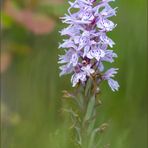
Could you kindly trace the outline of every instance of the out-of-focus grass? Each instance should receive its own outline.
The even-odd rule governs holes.
[[[58,32],[63,26],[57,19],[58,15],[62,15],[66,11],[65,7],[59,6],[52,7],[53,11],[47,10],[48,6],[40,8],[38,11],[44,11],[56,19],[56,25],[55,29],[52,33],[45,35],[35,35],[27,31],[22,27],[17,24],[12,23],[11,26],[6,29],[3,35],[10,47],[12,42],[30,47],[26,52],[22,52],[14,47],[9,49],[13,55],[12,63],[8,70],[1,75],[2,85],[2,102],[5,102],[12,116],[17,113],[19,120],[11,125],[11,120],[7,120],[2,126],[2,148],[42,148],[68,148],[73,147],[72,143],[74,139],[69,136],[69,127],[68,116],[62,113],[61,109],[64,105],[61,91],[64,89],[71,90],[69,75],[59,79],[59,73],[57,61],[59,52],[58,48],[58,42],[62,40],[58,33]],[[119,7],[118,14],[114,20],[118,25],[115,31],[110,34],[116,43],[115,49],[119,56],[119,57],[113,65],[120,68],[117,78],[121,86],[120,91],[116,93],[111,92],[111,91],[106,84],[102,85],[102,94],[101,96],[103,103],[99,110],[98,123],[109,122],[109,127],[105,134],[99,138],[104,145],[110,143],[111,148],[147,148],[147,114],[146,110],[147,100],[147,76],[148,72],[147,65],[147,45],[146,12],[146,1],[130,1],[126,0],[122,1],[117,0],[114,5]]]

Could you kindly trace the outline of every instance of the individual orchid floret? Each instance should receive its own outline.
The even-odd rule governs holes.
[[[111,68],[105,72],[103,76],[103,80],[104,78],[106,80],[115,76],[116,73],[117,75],[117,72],[118,68]]]
[[[87,76],[91,76],[91,73],[92,75],[95,71],[96,70],[92,69],[90,64],[85,66],[84,66],[80,69],[85,73],[86,73]]]
[[[97,61],[100,61],[100,58],[103,58],[105,56],[105,52],[102,50],[97,48],[93,48],[95,49],[92,49],[88,52],[86,56],[88,57],[86,58],[93,59],[95,58]]]
[[[82,71],[81,72],[73,74],[71,80],[71,81],[73,85],[71,86],[75,87],[77,83],[81,82],[83,84],[86,80],[86,73]]]
[[[114,62],[114,58],[117,58],[117,54],[112,51],[114,50],[105,50],[105,55],[102,59],[102,61],[110,62],[110,63]]]
[[[118,91],[119,87],[119,86],[118,82],[110,78],[109,80],[108,78],[108,83],[110,87],[112,90],[113,91]]]
[[[105,74],[101,77],[105,80],[107,80],[109,85],[112,90],[113,91],[118,90],[119,86],[118,82],[112,79],[115,75],[116,73],[117,75],[117,72],[118,68],[112,68],[110,69],[104,73]]]

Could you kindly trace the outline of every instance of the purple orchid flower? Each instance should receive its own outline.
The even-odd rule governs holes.
[[[71,80],[73,88],[79,83],[84,84],[92,74],[100,72],[103,73],[104,69],[104,62],[112,63],[117,56],[118,55],[108,48],[112,48],[115,44],[114,41],[107,36],[107,32],[112,31],[117,25],[108,18],[116,15],[116,8],[112,8],[108,3],[115,0],[101,0],[100,2],[96,2],[96,0],[74,0],[74,2],[69,1],[70,6],[68,10],[68,14],[61,18],[62,22],[68,24],[68,27],[60,31],[62,36],[67,36],[67,39],[62,40],[64,41],[59,46],[59,48],[63,48],[67,50],[65,50],[65,55],[59,55],[59,63],[64,65],[60,66],[61,74],[59,75],[72,74]],[[107,80],[109,85],[113,91],[118,90],[119,86],[118,82],[112,79],[119,69],[111,68],[104,73],[101,80]],[[78,10],[72,13],[72,9]],[[83,63],[85,60],[85,64]]]

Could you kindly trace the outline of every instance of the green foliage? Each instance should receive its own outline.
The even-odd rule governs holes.
[[[4,122],[2,122],[2,148],[57,148],[75,148],[73,135],[70,132],[70,124],[68,120],[69,116],[61,112],[62,108],[65,108],[65,102],[62,101],[62,90],[72,90],[69,77],[59,78],[58,64],[57,63],[58,55],[61,51],[56,48],[58,48],[58,44],[61,40],[58,31],[63,28],[63,24],[59,23],[58,17],[63,15],[66,11],[67,0],[66,2],[60,5],[39,5],[32,9],[36,12],[47,14],[56,22],[55,27],[53,31],[46,34],[38,35],[31,32],[18,23],[11,20],[12,19],[1,12],[4,27],[2,27],[2,32],[3,36],[2,43],[2,51],[9,52],[12,56],[11,64],[5,72],[1,74],[2,91],[1,100],[5,105],[9,114],[9,118],[5,118]],[[112,37],[117,43],[115,49],[119,57],[114,66],[120,68],[118,76],[118,79],[121,86],[118,93],[111,92],[105,84],[101,84],[101,96],[102,104],[97,112],[99,113],[97,117],[98,129],[96,129],[92,135],[92,142],[95,133],[99,130],[102,123],[106,122],[110,125],[102,136],[99,135],[97,140],[99,146],[110,145],[110,148],[147,148],[147,99],[148,77],[147,79],[148,71],[147,64],[148,56],[147,49],[146,4],[146,0],[140,1],[138,0],[134,1],[125,0],[123,1],[116,1],[115,5],[119,7],[117,18],[114,18],[118,25],[114,32],[112,33]],[[92,114],[91,109],[93,105],[93,99],[89,106],[86,119],[89,119],[89,115]],[[22,7],[25,1],[19,1]],[[80,106],[83,103],[81,99]],[[84,93],[89,93],[89,90]]]

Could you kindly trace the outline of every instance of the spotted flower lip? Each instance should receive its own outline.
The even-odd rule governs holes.
[[[112,91],[118,90],[119,86],[118,82],[113,79],[118,69],[116,68],[111,68],[104,73],[105,68],[104,63],[107,62],[111,63],[114,62],[114,58],[117,58],[117,54],[112,50],[108,48],[112,48],[116,44],[111,38],[107,36],[107,32],[112,31],[117,25],[112,21],[108,19],[111,17],[116,16],[116,8],[112,8],[109,3],[115,0],[102,0],[98,2],[95,0],[76,0],[67,2],[71,5],[68,9],[68,13],[61,17],[62,22],[67,24],[68,26],[60,31],[59,31],[62,36],[66,36],[67,39],[63,39],[63,43],[60,43],[59,48],[64,48],[65,54],[59,56],[59,64],[63,64],[60,67],[61,72],[60,75],[72,74],[71,80],[73,88],[78,84],[85,84],[89,78],[93,75],[93,73],[101,72],[102,78],[97,79],[101,79],[96,82],[104,81],[102,80],[107,81],[109,86],[111,87]],[[75,9],[77,11],[71,11]]]

